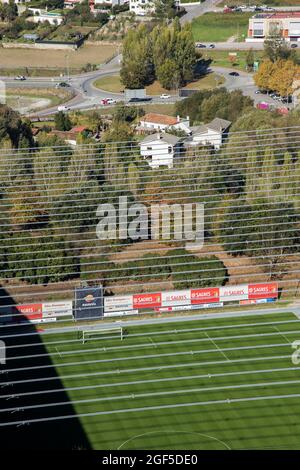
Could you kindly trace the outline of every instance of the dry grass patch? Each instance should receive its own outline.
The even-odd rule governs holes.
[[[24,67],[35,68],[51,68],[53,67],[62,68],[66,67],[66,54],[68,55],[70,68],[75,68],[82,67],[89,63],[94,64],[101,64],[111,57],[116,51],[116,46],[109,44],[101,44],[99,45],[85,45],[75,51],[71,50],[67,52],[63,50],[45,50],[47,51],[31,49],[8,49],[0,48],[0,62],[2,67],[15,69],[16,68]]]

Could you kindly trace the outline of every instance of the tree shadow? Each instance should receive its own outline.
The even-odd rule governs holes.
[[[9,305],[15,305],[14,300],[0,284],[0,314],[2,318],[0,322],[0,339],[4,341],[6,346],[6,365],[0,364],[0,423],[23,422],[34,419],[42,419],[62,415],[76,415],[75,410],[46,349],[36,327],[22,315],[19,319],[23,322],[17,326],[11,326],[3,323],[3,318]],[[90,449],[90,444],[79,419],[75,417],[70,419],[50,421],[1,427],[1,449],[32,449],[37,450],[62,449]],[[44,404],[62,403],[66,404],[59,406],[49,406],[33,409],[22,409],[22,407]],[[61,390],[50,394],[43,393],[35,394],[36,391]],[[28,358],[21,357],[31,355],[34,357]],[[25,371],[21,368],[30,368]],[[26,392],[25,396],[19,395]]]

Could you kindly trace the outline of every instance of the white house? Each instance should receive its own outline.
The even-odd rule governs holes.
[[[67,9],[72,9],[76,6],[82,3],[84,1],[82,0],[64,0],[64,8]]]
[[[193,128],[193,132],[191,138],[185,143],[188,145],[212,145],[215,149],[219,149],[222,143],[227,135],[231,122],[220,118],[216,118],[208,124],[203,125]]]
[[[180,116],[175,117],[161,114],[153,113],[148,113],[141,118],[140,121],[139,129],[143,131],[166,131],[171,128],[185,132],[189,136],[191,133],[189,117],[184,118],[180,118]]]
[[[155,1],[153,0],[131,0],[129,1],[130,11],[140,16],[145,16],[155,12]]]
[[[140,144],[140,154],[148,163],[151,168],[155,169],[161,166],[166,166],[169,168],[173,168],[174,159],[179,157],[183,150],[182,140],[178,137],[170,134],[164,133],[163,134],[157,133],[146,137]]]

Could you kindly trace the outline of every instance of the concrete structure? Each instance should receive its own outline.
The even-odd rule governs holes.
[[[21,5],[29,2],[32,0],[14,0],[14,3],[18,5]],[[10,0],[0,0],[2,2],[0,3],[7,4],[8,4]]]
[[[123,5],[130,2],[128,1],[130,0],[89,0],[89,3],[90,9],[92,13],[95,12],[101,11],[101,7],[105,6],[109,6],[111,7],[119,5]]]
[[[155,1],[153,0],[131,0],[129,1],[130,11],[140,16],[145,16],[154,12],[155,10]]]
[[[215,118],[212,122],[193,128],[192,137],[184,143],[188,146],[205,145],[209,145],[213,146],[217,151],[221,146],[228,133],[228,130],[232,122],[219,118]]]
[[[180,116],[175,117],[161,114],[149,113],[141,118],[140,123],[139,129],[143,131],[166,131],[171,128],[178,130],[183,131],[188,135],[192,134],[191,133],[189,117],[188,116],[184,119],[180,118]]]
[[[248,42],[260,42],[270,36],[278,35],[287,41],[294,42],[300,41],[300,7],[299,11],[285,12],[280,11],[269,13],[262,13],[254,15],[253,17],[249,19],[249,23],[248,36],[246,40]]]
[[[165,133],[162,134],[158,133],[146,137],[140,144],[140,153],[142,157],[146,160],[151,168],[156,169],[162,166],[167,166],[168,168],[172,168],[174,163],[174,159],[179,157],[182,152],[183,148],[182,139],[173,135]]]
[[[33,8],[29,8],[28,10],[33,13],[34,16],[30,17],[27,18],[28,21],[31,21],[35,23],[41,23],[48,22],[52,25],[59,25],[63,22],[64,18],[64,16],[58,13],[48,12],[49,11]]]

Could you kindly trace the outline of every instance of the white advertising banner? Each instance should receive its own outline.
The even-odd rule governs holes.
[[[62,316],[72,316],[73,312],[73,308],[72,301],[54,301],[56,302],[51,302],[43,303],[42,306],[42,317],[45,318],[54,318]]]
[[[133,296],[131,295],[126,295],[122,296],[117,296],[105,297],[104,300],[104,312],[108,312],[127,311],[133,309]]]
[[[234,301],[248,299],[248,284],[243,284],[245,285],[236,285],[220,287],[220,300],[221,302],[228,301]]]
[[[104,312],[104,317],[125,316],[139,314],[139,311],[137,310],[130,310],[128,311],[122,311],[108,312]]]
[[[182,306],[191,304],[191,291],[189,290],[177,290],[179,291],[174,291],[162,292],[162,306]]]

